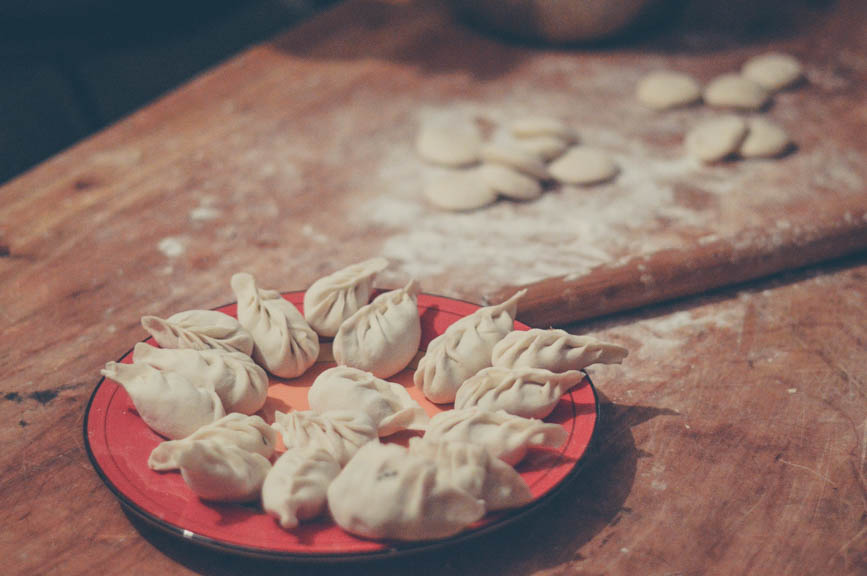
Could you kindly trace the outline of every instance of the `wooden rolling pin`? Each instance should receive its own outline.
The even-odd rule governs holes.
[[[663,251],[631,259],[624,264],[602,265],[577,278],[557,277],[522,286],[508,287],[486,297],[487,302],[501,302],[523,287],[529,291],[519,304],[518,319],[531,326],[542,327],[564,325],[698,293],[853,254],[867,249],[867,200],[862,196],[854,200],[823,206],[812,206],[789,227],[769,229],[765,227],[746,230],[735,237]]]

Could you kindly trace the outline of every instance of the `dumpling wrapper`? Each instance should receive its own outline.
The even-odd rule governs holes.
[[[448,441],[435,442],[425,438],[411,438],[409,444],[410,454],[417,454],[433,460],[437,465],[438,481],[456,486],[484,502],[487,512],[523,506],[532,500],[532,495],[527,484],[514,468],[501,460],[490,455],[483,447],[464,442]]]
[[[226,414],[220,399],[213,389],[199,388],[177,373],[171,372],[162,372],[145,364],[128,364],[108,362],[101,371],[102,375],[115,381],[127,391],[138,413],[146,424],[157,433],[170,439],[179,439],[188,436],[200,428],[217,420]]]
[[[371,373],[347,366],[337,366],[321,373],[314,381],[308,392],[308,402],[311,409],[320,413],[336,410],[359,410],[367,414],[376,426],[380,437],[388,436],[401,430],[425,430],[429,418],[423,408],[413,399],[402,385],[378,378]]]
[[[313,283],[304,295],[304,315],[308,323],[321,337],[334,337],[342,323],[369,302],[375,275],[387,267],[388,261],[382,257],[371,259],[351,265],[322,278]]]
[[[414,374],[414,382],[423,392],[428,399],[435,403],[446,403],[454,401],[459,387],[466,380],[484,368],[491,366],[491,356],[494,345],[507,335],[513,328],[519,299],[526,294],[527,290],[521,290],[501,304],[482,308],[470,315],[460,319],[446,329],[445,332],[431,341]]]
[[[571,371],[556,373],[547,370],[528,368],[509,369],[490,367],[483,370],[463,383],[457,393],[454,408],[459,409],[475,407],[491,411],[504,410],[509,413],[527,418],[543,419],[552,412],[563,394],[583,380],[584,374],[579,371]]]
[[[326,450],[314,448],[312,449],[295,449],[284,452],[274,464],[265,479],[262,489],[262,505],[265,512],[275,518],[282,528],[289,529],[297,527],[300,521],[315,518],[325,510],[328,487],[341,470],[340,465]]]
[[[240,503],[253,501],[258,499],[266,476],[272,467],[270,461],[260,454],[249,452],[231,444],[221,444],[212,440],[200,440],[191,443],[188,449],[182,451],[178,458],[178,465],[185,482],[199,498],[210,501]]]
[[[327,493],[329,508],[336,523],[347,532],[367,538],[390,539],[410,541],[443,538],[456,534],[485,514],[485,503],[453,484],[438,481],[436,461],[410,452],[400,445],[371,442],[363,447],[332,482]]]
[[[404,288],[382,293],[342,323],[334,339],[333,346],[334,357],[338,364],[357,368],[371,373],[380,378],[388,378],[404,369],[417,354],[421,338],[421,327],[417,304],[418,284],[412,279]]]
[[[254,345],[252,335],[243,328],[238,320],[224,313],[212,310],[190,310],[175,314],[166,319],[153,316],[145,316],[141,318],[142,327],[148,331],[161,347],[166,349],[185,348],[200,350],[210,349],[235,350],[247,355],[251,354]]]
[[[319,352],[319,341],[318,336],[294,305],[282,297],[277,291],[258,289],[252,275],[245,273],[238,273],[231,277],[231,286],[238,300],[237,312],[239,321],[252,335],[254,342],[252,354],[255,361],[276,377],[293,378],[301,375],[315,362]]]
[[[137,343],[134,349],[134,363],[150,365],[164,372],[169,371],[176,372],[198,387],[214,390],[220,398],[227,413],[238,412],[245,414],[253,414],[262,408],[266,400],[269,382],[266,372],[253,361],[251,357],[237,351],[228,351],[220,349],[195,350],[191,349],[160,349],[144,343]]]
[[[436,414],[431,420],[424,438],[433,441],[451,441],[466,442],[481,446],[492,456],[501,460],[510,465],[515,466],[525,457],[530,447],[542,447],[555,448],[560,446],[568,439],[568,433],[561,425],[513,415],[501,410],[493,412],[474,407],[463,409],[453,409]]]
[[[225,445],[231,444],[249,452],[257,453],[268,459],[274,453],[276,442],[276,431],[267,424],[261,417],[256,415],[250,416],[238,413],[232,413],[200,428],[184,439],[162,442],[151,453],[147,464],[152,470],[163,471],[177,469],[179,455],[196,441],[205,440],[212,440]]]
[[[594,364],[619,364],[628,354],[628,350],[618,345],[606,343],[589,336],[574,335],[559,329],[533,329],[526,331],[512,331],[493,347],[492,362],[493,367],[512,368],[536,368],[549,370],[553,372],[565,372],[571,370],[580,370]]]
[[[272,425],[280,434],[287,449],[315,447],[327,450],[343,467],[356,453],[360,447],[371,441],[376,440],[378,436],[376,426],[367,415],[359,411],[336,410],[320,414],[312,411],[275,412],[275,421]]]

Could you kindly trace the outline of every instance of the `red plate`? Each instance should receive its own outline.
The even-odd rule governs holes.
[[[128,509],[160,528],[200,544],[239,554],[282,559],[331,560],[386,556],[438,546],[483,533],[519,518],[549,498],[577,473],[579,462],[591,442],[597,421],[597,402],[593,385],[586,376],[585,381],[563,397],[546,421],[559,423],[569,431],[567,443],[557,450],[533,449],[517,468],[530,487],[534,500],[523,508],[488,515],[457,536],[444,540],[416,543],[381,542],[361,539],[344,532],[327,517],[302,525],[294,531],[284,531],[255,505],[212,504],[201,501],[188,489],[178,472],[158,473],[149,469],[147,463],[149,454],[163,439],[147,427],[137,414],[125,390],[113,381],[103,378],[94,390],[86,411],[84,426],[85,442],[93,465],[106,484]],[[454,322],[478,309],[474,304],[421,293],[417,301],[422,323],[422,348]],[[268,400],[261,413],[270,423],[274,410],[307,409],[306,390],[317,374],[335,364],[321,361],[300,378],[289,381],[272,377]],[[402,383],[430,415],[452,407],[430,404],[412,382],[413,368],[408,368],[390,380]],[[283,296],[301,309],[304,292],[292,292]],[[411,433],[401,433],[387,441],[406,442]],[[237,307],[232,304],[217,309],[234,316]],[[132,362],[131,350],[119,361]],[[515,329],[526,330],[528,326],[515,322]]]

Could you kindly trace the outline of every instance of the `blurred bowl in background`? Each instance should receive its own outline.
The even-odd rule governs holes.
[[[457,15],[468,22],[512,37],[558,44],[594,41],[613,35],[633,23],[654,0],[448,0]]]

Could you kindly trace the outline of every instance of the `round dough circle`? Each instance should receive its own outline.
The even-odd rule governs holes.
[[[496,200],[497,196],[482,180],[477,170],[449,170],[430,175],[424,189],[424,194],[430,203],[440,208],[453,211],[466,211],[480,208],[492,203]]]
[[[438,122],[430,122],[422,126],[416,140],[416,151],[422,159],[431,163],[449,167],[461,167],[478,163],[481,144],[481,137],[478,130],[473,122],[456,123]]]
[[[570,147],[570,143],[557,137],[553,136],[542,135],[533,137],[521,138],[515,141],[516,146],[534,155],[540,160],[544,162],[548,162],[560,156]]]
[[[743,119],[736,116],[724,116],[705,121],[694,128],[686,135],[685,144],[688,154],[706,163],[718,161],[732,154],[737,151],[747,134],[747,124]]]
[[[752,80],[738,74],[728,73],[717,77],[709,83],[704,92],[704,101],[711,106],[725,108],[732,108],[746,110],[759,110],[769,101],[769,95],[763,87]]]
[[[549,170],[552,176],[558,181],[565,184],[579,184],[586,185],[599,183],[607,181],[615,177],[619,171],[618,166],[608,154],[598,149],[583,146],[570,148],[565,154],[550,165]]]
[[[513,135],[519,138],[530,138],[542,136],[549,136],[558,138],[572,144],[578,142],[578,136],[576,131],[559,119],[549,117],[535,116],[531,116],[518,119],[512,123],[510,130]]]
[[[771,52],[751,58],[742,66],[742,74],[749,79],[760,85],[768,91],[773,93],[795,85],[803,78],[803,68],[799,61],[790,55],[776,52]]]
[[[781,155],[789,148],[791,141],[785,130],[777,124],[763,118],[753,118],[748,121],[748,132],[739,149],[740,155],[746,158],[769,158]]]
[[[542,193],[542,186],[538,181],[509,167],[496,164],[485,164],[480,169],[481,177],[485,184],[494,191],[508,198],[519,200],[532,200],[538,198]]]
[[[682,73],[670,71],[657,71],[649,74],[640,81],[637,87],[636,94],[639,101],[650,108],[661,110],[686,106],[698,102],[701,98],[701,89],[698,83],[689,75]]]
[[[482,147],[481,152],[481,157],[486,163],[501,164],[515,169],[539,180],[546,180],[550,178],[549,172],[544,163],[531,153],[515,146],[505,144],[491,143]]]

